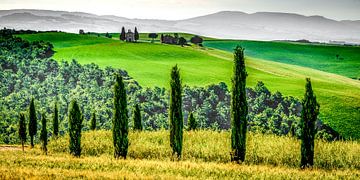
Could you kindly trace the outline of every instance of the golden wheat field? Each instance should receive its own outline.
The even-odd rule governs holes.
[[[38,179],[71,178],[132,179],[214,179],[240,179],[244,178],[261,179],[360,179],[360,143],[356,141],[342,141],[328,142],[316,139],[315,146],[315,163],[312,169],[301,170],[299,166],[300,156],[300,141],[291,137],[286,137],[249,133],[247,140],[247,152],[246,161],[242,164],[230,163],[230,132],[202,131],[196,131],[184,132],[184,140],[182,160],[175,160],[171,155],[171,150],[169,144],[169,133],[165,131],[145,132],[130,132],[129,136],[130,144],[127,160],[115,160],[113,155],[111,131],[84,132],[82,138],[82,158],[71,157],[68,153],[68,135],[57,139],[51,139],[48,146],[48,155],[43,154],[38,145],[33,149],[26,148],[24,154],[19,147],[5,148],[0,149],[0,179],[33,178]]]

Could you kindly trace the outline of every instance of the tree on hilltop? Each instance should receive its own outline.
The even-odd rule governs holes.
[[[123,26],[120,34],[120,39],[121,41],[125,41],[126,37],[126,34],[125,29]]]
[[[139,41],[139,34],[136,26],[135,28],[134,33],[135,43],[138,39]]]

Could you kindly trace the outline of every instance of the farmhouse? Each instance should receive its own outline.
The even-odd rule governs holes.
[[[162,34],[161,38],[161,42],[167,44],[178,44],[178,39],[177,35],[174,36],[176,37],[174,37],[170,35],[167,35],[163,36]]]
[[[125,35],[126,42],[134,42],[135,40],[135,35],[129,28],[128,31]]]

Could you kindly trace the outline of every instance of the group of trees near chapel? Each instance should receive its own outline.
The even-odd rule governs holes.
[[[231,108],[231,160],[235,162],[244,162],[246,155],[246,139],[248,119],[248,108],[246,88],[246,81],[247,73],[245,68],[244,49],[239,46],[235,48],[234,57],[234,65],[232,81]],[[123,79],[121,75],[116,74],[115,83],[113,87],[114,94],[113,103],[112,134],[115,158],[126,158],[128,152],[129,142],[128,136],[129,130],[129,122],[127,102],[127,96]],[[313,92],[310,79],[307,78],[304,98],[302,102],[301,121],[300,125],[301,129],[301,162],[300,166],[303,168],[312,166],[314,157],[315,122],[316,122],[320,107]],[[180,73],[180,70],[177,65],[171,68],[169,117],[170,125],[169,131],[170,137],[170,146],[173,152],[173,155],[180,159],[182,154],[183,144],[183,132],[184,126],[182,94],[183,90]],[[81,136],[83,117],[81,109],[76,100],[72,100],[69,107],[68,114],[69,125],[68,132],[70,137],[69,148],[71,154],[77,157],[81,156]],[[34,147],[32,140],[36,133],[33,128],[37,126],[35,111],[34,100],[32,98],[29,108],[29,133],[31,141],[31,147]],[[46,116],[43,112],[42,119],[42,129],[40,137],[42,144],[41,148],[46,154],[47,148]],[[19,121],[19,136],[23,145],[26,140],[26,130],[24,114],[20,112]],[[134,105],[134,129],[138,130],[142,130],[141,114],[138,105]],[[190,126],[189,129],[196,130],[196,123],[192,114],[190,114],[189,121]],[[93,124],[96,124],[96,118],[92,117],[91,129],[95,129]],[[55,115],[53,121],[53,126],[58,126],[57,118]],[[53,127],[54,131],[59,127]]]

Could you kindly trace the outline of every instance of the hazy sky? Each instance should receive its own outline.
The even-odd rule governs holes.
[[[262,11],[281,12],[285,12],[296,13],[306,15],[319,15],[338,20],[348,19],[355,20],[360,20],[360,0],[0,0],[0,9],[42,9],[57,10],[76,11],[87,12],[102,15],[115,15],[132,18],[181,19],[227,10],[240,11],[251,13]]]

